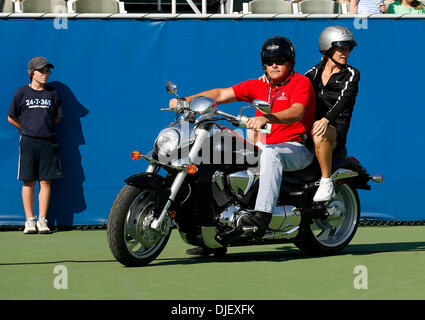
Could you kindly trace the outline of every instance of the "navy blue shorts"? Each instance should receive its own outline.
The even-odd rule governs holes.
[[[47,139],[37,138],[21,135],[20,141],[18,175],[18,180],[29,181],[37,180],[42,181],[47,181],[62,178],[63,176],[59,158],[57,142],[53,139]]]

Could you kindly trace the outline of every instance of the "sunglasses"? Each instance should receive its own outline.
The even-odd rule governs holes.
[[[283,58],[278,58],[276,59],[266,60],[265,63],[267,66],[272,66],[273,64],[280,65],[284,65],[287,60]]]

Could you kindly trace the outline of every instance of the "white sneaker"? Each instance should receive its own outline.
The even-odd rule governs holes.
[[[331,200],[335,193],[334,189],[334,185],[331,179],[326,179],[325,181],[321,179],[319,187],[313,199],[314,202],[325,202]]]
[[[38,233],[41,234],[46,234],[50,233],[50,230],[47,225],[47,221],[46,218],[42,217],[44,218],[39,218],[38,222],[37,220],[37,225]]]
[[[35,217],[31,217],[33,218],[28,218],[25,223],[24,235],[25,234],[33,234],[37,233],[36,224],[35,219],[36,221]]]

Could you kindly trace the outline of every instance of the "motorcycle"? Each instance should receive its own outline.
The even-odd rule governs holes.
[[[177,109],[164,108],[160,110],[176,112],[176,120],[160,132],[154,143],[154,150],[145,155],[136,150],[132,154],[133,160],[146,159],[149,163],[145,172],[138,173],[124,180],[126,184],[116,197],[110,211],[107,226],[107,235],[109,247],[115,258],[125,266],[145,266],[154,260],[164,249],[175,225],[183,241],[194,246],[200,246],[212,249],[215,256],[226,256],[227,247],[292,243],[308,255],[329,255],[337,253],[346,247],[355,235],[360,219],[360,202],[357,189],[371,190],[368,181],[383,182],[382,174],[371,176],[355,157],[346,157],[346,151],[340,156],[334,155],[332,177],[335,187],[335,196],[327,203],[315,203],[312,199],[318,187],[321,174],[319,165],[316,159],[305,169],[293,172],[284,172],[280,194],[265,236],[255,237],[255,227],[241,226],[241,218],[254,209],[259,182],[259,163],[261,149],[237,132],[221,123],[226,120],[236,127],[245,127],[249,117],[241,114],[245,108],[255,108],[264,113],[270,113],[272,107],[264,101],[254,100],[250,106],[243,107],[237,117],[219,110],[214,100],[207,97],[196,97],[189,103],[182,101]],[[177,96],[177,85],[167,81],[167,91]],[[259,131],[269,134],[271,125]]]

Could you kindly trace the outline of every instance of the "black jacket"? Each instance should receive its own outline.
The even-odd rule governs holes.
[[[360,72],[352,66],[348,65],[341,71],[332,75],[324,87],[321,79],[322,73],[327,60],[324,60],[312,68],[305,74],[311,81],[315,90],[316,100],[316,121],[324,117],[329,120],[331,125],[335,126],[337,130],[339,147],[343,147],[339,144],[345,145],[346,139],[357,94],[358,94],[358,84],[360,80]]]

